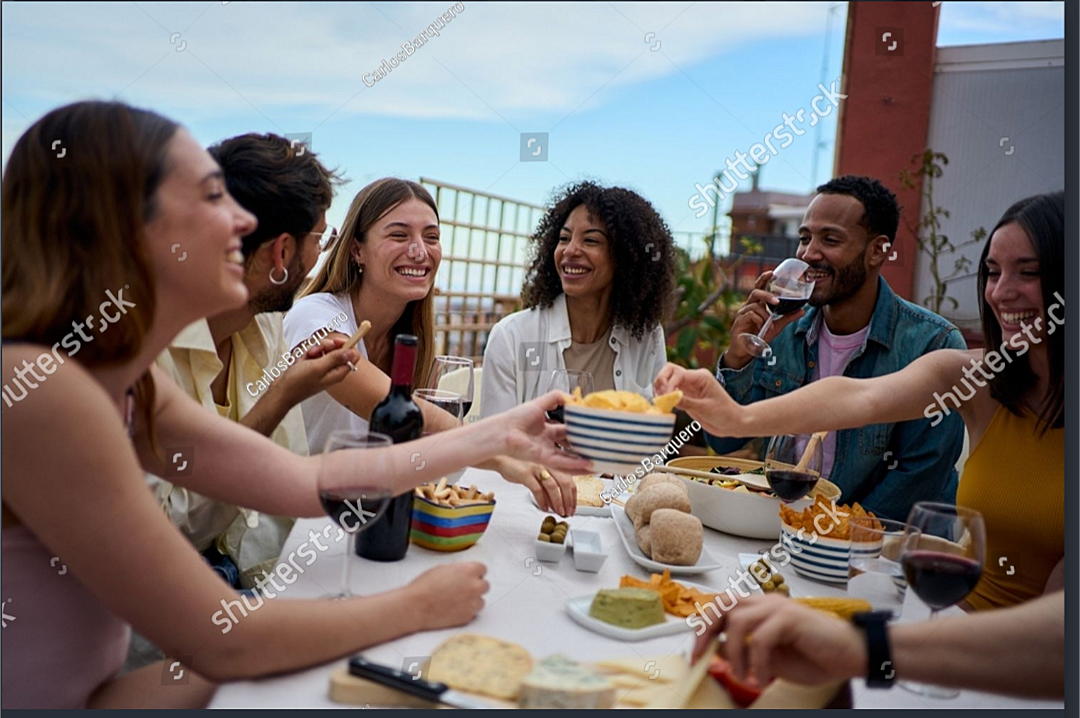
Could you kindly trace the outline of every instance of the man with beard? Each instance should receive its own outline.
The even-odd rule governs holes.
[[[276,135],[249,134],[231,138],[208,149],[223,170],[227,191],[259,220],[256,228],[231,255],[243,267],[250,300],[244,307],[199,321],[182,331],[157,361],[158,366],[194,399],[223,418],[244,424],[294,452],[306,455],[309,449],[299,403],[343,379],[360,356],[355,350],[340,349],[342,342],[325,340],[298,359],[284,343],[282,312],[291,308],[296,292],[337,230],[327,226],[325,215],[340,177],[322,165],[311,150]],[[250,510],[224,504],[193,493],[158,477],[150,477],[150,484],[164,509],[206,559],[236,588],[251,588],[274,564],[294,522],[292,518],[261,516]],[[181,454],[165,457],[174,471],[184,471],[183,462],[199,460]],[[267,386],[264,370],[277,376]]]
[[[958,330],[942,317],[897,296],[879,274],[895,238],[900,213],[894,194],[875,179],[845,175],[821,186],[804,214],[797,257],[811,266],[806,278],[816,281],[808,308],[776,320],[766,337],[772,351],[756,361],[741,333],[757,334],[777,300],[766,288],[773,273],[763,273],[731,326],[732,344],[718,362],[717,377],[736,401],[746,404],[792,391],[809,382],[835,375],[863,378],[896,372],[926,352],[944,348],[967,348]],[[858,502],[879,516],[904,521],[916,501],[954,502],[957,483],[955,464],[964,444],[964,425],[956,412],[932,428],[928,420],[873,425],[828,434],[824,444],[823,474],[840,487],[844,503]],[[709,444],[721,455],[740,449],[748,440],[708,437]]]

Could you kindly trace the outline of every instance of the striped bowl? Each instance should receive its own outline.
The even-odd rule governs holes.
[[[661,415],[598,409],[572,405],[566,405],[563,411],[570,445],[574,453],[593,461],[593,472],[623,475],[633,472],[640,466],[643,459],[660,453],[671,439],[675,422],[674,414]]]
[[[410,536],[412,543],[431,550],[445,552],[452,552],[464,550],[474,545],[481,537],[488,525],[495,507],[495,502],[455,507],[441,505],[423,497],[415,496],[414,501]]]
[[[846,584],[848,580],[849,563],[853,544],[848,540],[831,539],[805,530],[800,538],[797,528],[781,523],[781,546],[791,557],[791,565],[797,573],[807,578],[831,584]],[[872,544],[860,544],[861,547],[868,547]]]

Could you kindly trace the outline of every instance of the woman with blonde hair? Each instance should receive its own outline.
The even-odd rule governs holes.
[[[298,457],[248,428],[220,418],[191,400],[152,364],[179,331],[197,319],[243,306],[248,299],[240,244],[256,221],[228,195],[219,166],[186,130],[164,117],[118,103],[82,102],[56,109],[32,125],[14,145],[2,182],[3,352],[3,530],[4,596],[3,707],[188,707],[207,703],[214,686],[198,676],[183,685],[163,685],[161,662],[118,678],[132,627],[199,675],[215,681],[263,676],[317,665],[416,631],[464,625],[481,609],[487,587],[482,563],[447,564],[425,572],[405,586],[356,599],[269,601],[224,632],[213,620],[222,605],[239,600],[160,510],[144,482],[144,470],[171,477],[175,483],[213,498],[275,515],[322,516],[315,478],[322,472],[376,476],[397,492],[500,453],[574,470],[586,464],[555,449],[566,433],[545,423],[544,412],[560,403],[553,394],[498,420],[457,429],[453,443],[423,438],[409,447],[334,452],[321,457]],[[409,454],[423,450],[427,466],[416,472]],[[58,140],[69,150],[61,161],[51,149]],[[356,352],[342,352],[342,361],[356,359]]]
[[[301,403],[311,452],[321,452],[328,436],[336,430],[362,431],[367,428],[367,421],[376,405],[389,393],[393,342],[398,333],[415,335],[419,341],[413,387],[422,388],[434,359],[434,280],[442,258],[438,207],[428,191],[415,181],[384,177],[364,187],[353,199],[340,232],[327,259],[284,319],[286,344],[294,348],[325,328],[336,315],[348,317],[328,336],[345,340],[366,319],[373,326],[357,347],[361,355],[353,375]],[[501,456],[483,465],[530,489],[542,509],[567,514],[576,506],[576,490],[569,478],[536,465]],[[425,432],[433,433],[460,426],[459,419],[431,404],[418,401],[424,414]]]

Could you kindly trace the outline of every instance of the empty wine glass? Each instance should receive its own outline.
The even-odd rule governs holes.
[[[810,268],[808,264],[796,258],[787,258],[773,270],[773,275],[768,286],[768,291],[777,296],[779,304],[770,307],[770,316],[758,334],[743,333],[738,335],[750,345],[752,354],[756,357],[766,357],[770,349],[768,342],[764,338],[774,321],[787,314],[797,311],[804,306],[811,296],[815,282],[805,280],[805,273]]]
[[[462,402],[462,413],[459,418],[464,419],[470,412],[474,399],[474,361],[466,357],[446,355],[440,355],[435,357],[431,371],[425,388],[445,390],[460,395]]]
[[[908,585],[922,601],[931,608],[931,621],[941,611],[964,600],[977,585],[982,575],[985,550],[985,525],[982,515],[977,511],[953,505],[929,502],[915,503],[909,515],[901,546],[901,565]],[[943,699],[956,697],[960,692],[955,689],[900,681],[902,687],[916,694]]]
[[[594,392],[594,382],[592,374],[586,371],[566,370],[556,369],[551,372],[545,392],[558,391],[573,394],[575,389],[580,389],[582,397]],[[554,410],[547,412],[548,419],[564,424],[564,414],[563,407],[559,406]]]
[[[384,515],[392,495],[385,477],[373,477],[365,473],[362,464],[354,459],[343,461],[342,450],[389,447],[392,443],[388,436],[372,432],[357,433],[343,430],[333,432],[327,440],[320,464],[317,480],[320,501],[325,512],[349,536],[345,554],[342,584],[340,592],[327,597],[338,598],[351,598],[350,572],[355,550],[356,536],[369,528]]]
[[[808,495],[813,489],[820,478],[823,462],[823,441],[818,435],[780,435],[772,438],[769,443],[764,464],[766,478],[771,489],[785,503],[794,502]]]

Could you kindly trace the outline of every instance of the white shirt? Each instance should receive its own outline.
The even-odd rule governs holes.
[[[317,293],[299,299],[285,316],[284,325],[285,344],[291,348],[297,346],[318,332],[323,337],[325,329],[351,336],[358,328],[350,296],[346,293],[339,294]],[[368,421],[358,416],[323,391],[303,401],[301,405],[310,454],[314,455],[323,453],[328,438],[336,430],[348,430],[358,436],[368,431]],[[356,348],[364,358],[368,357],[365,343],[361,339]]]
[[[503,317],[490,332],[485,350],[482,375],[481,414],[486,417],[503,412],[546,393],[552,370],[565,369],[563,351],[572,344],[572,339],[565,294],[559,294],[547,309],[532,308]],[[666,347],[662,325],[658,325],[636,340],[626,328],[617,325],[612,327],[609,341],[616,354],[614,369],[614,382],[617,390],[633,391],[649,398],[653,397],[652,382],[666,363]]]

